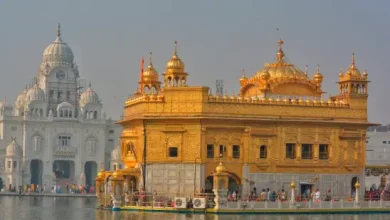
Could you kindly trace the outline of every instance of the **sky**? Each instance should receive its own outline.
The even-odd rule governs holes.
[[[159,73],[163,73],[167,62],[173,53],[174,40],[178,40],[178,51],[189,75],[187,84],[191,86],[210,86],[215,90],[216,79],[222,79],[226,90],[230,94],[239,90],[239,79],[243,68],[249,77],[264,67],[264,62],[272,62],[275,56],[278,38],[282,38],[284,42],[284,51],[289,61],[301,69],[308,65],[310,74],[314,75],[318,63],[324,76],[323,89],[329,94],[334,95],[338,93],[337,86],[338,74],[341,68],[347,69],[350,64],[352,52],[356,54],[356,65],[362,72],[367,68],[369,76],[369,121],[384,124],[390,123],[390,103],[387,90],[390,82],[389,66],[390,32],[388,28],[390,1],[382,0],[369,1],[363,0],[294,0],[275,0],[271,1],[251,0],[234,1],[230,0],[199,0],[195,1],[163,0],[123,1],[89,0],[78,1],[74,0],[40,0],[28,1],[0,0],[0,97],[7,97],[7,101],[12,102],[37,73],[44,49],[55,40],[57,24],[61,22],[62,38],[72,49],[80,72],[80,78],[90,81],[103,103],[105,112],[114,119],[118,119],[122,113],[124,101],[137,89],[141,57],[148,57],[149,52],[153,52],[153,64]]]

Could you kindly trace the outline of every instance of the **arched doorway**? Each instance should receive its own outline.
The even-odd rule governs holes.
[[[229,176],[228,189],[230,192],[235,191],[241,193],[241,183],[240,179],[237,175],[233,173],[229,173]],[[211,175],[212,176],[208,176],[205,181],[205,192],[208,193],[213,193],[213,191],[212,191],[214,187],[213,184],[214,183],[213,178],[215,178]]]
[[[358,177],[353,177],[351,181],[351,195],[353,195],[355,191],[355,185],[358,180]]]
[[[74,178],[75,169],[75,165],[73,161],[63,160],[55,160],[53,163],[53,172],[56,178],[59,179],[69,179],[73,180]]]
[[[94,161],[87,161],[85,164],[84,170],[85,176],[85,184],[89,186],[93,186],[95,185],[95,181],[94,181],[97,174],[97,163]]]
[[[32,159],[30,163],[30,170],[31,176],[30,183],[35,185],[38,184],[42,185],[43,166],[43,164],[42,160],[36,159]]]

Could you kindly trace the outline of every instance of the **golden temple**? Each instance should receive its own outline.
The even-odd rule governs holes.
[[[259,193],[264,187],[273,190],[290,188],[291,178],[295,179],[296,186],[300,192],[308,187],[316,187],[323,191],[329,189],[339,195],[351,193],[357,180],[364,185],[365,147],[366,128],[374,124],[367,122],[368,75],[366,70],[362,74],[356,66],[354,54],[349,69],[338,74],[338,95],[324,99],[322,87],[323,77],[318,66],[313,76],[286,61],[282,39],[278,43],[276,58],[274,62],[268,63],[251,77],[242,76],[239,81],[241,87],[239,94],[212,94],[209,87],[187,85],[189,74],[185,71],[185,66],[178,54],[176,41],[173,55],[167,63],[165,72],[161,77],[153,65],[151,53],[146,70],[142,59],[138,91],[125,102],[123,119],[117,122],[124,127],[121,137],[120,155],[125,167],[114,172],[124,177],[127,182],[128,189],[143,188],[148,192],[180,193],[190,195],[203,189],[207,192],[213,190],[213,174],[221,160],[229,174],[228,189],[237,191],[242,194],[247,194],[256,187]],[[98,174],[107,178],[112,175],[112,171]]]

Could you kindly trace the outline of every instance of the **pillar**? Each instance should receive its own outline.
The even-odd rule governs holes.
[[[227,208],[227,201],[228,183],[229,173],[228,175],[227,170],[223,165],[221,161],[220,163],[215,170],[214,179],[214,187],[213,191],[215,195],[214,201],[215,205],[214,209],[218,210],[222,209]]]
[[[358,208],[360,207],[359,198],[359,189],[360,187],[359,178],[355,184],[355,207]]]
[[[294,208],[296,205],[295,191],[296,185],[294,178],[293,176],[292,181],[290,184],[291,192],[290,205],[289,203],[290,207],[290,208]]]

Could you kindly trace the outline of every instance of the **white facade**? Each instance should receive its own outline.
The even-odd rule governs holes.
[[[55,183],[58,185],[70,183],[85,184],[94,184],[95,177],[102,164],[109,170],[111,152],[115,146],[119,146],[119,137],[122,129],[121,125],[116,125],[111,119],[107,119],[103,110],[103,106],[97,94],[90,85],[86,89],[85,80],[79,79],[79,72],[71,49],[61,38],[60,26],[59,25],[56,40],[44,50],[43,56],[38,75],[35,79],[34,85],[26,88],[18,97],[14,105],[10,105],[5,100],[0,103],[0,175],[6,188],[10,184],[17,187],[24,184],[42,184],[48,187]],[[20,147],[20,154],[11,153],[8,149]],[[16,168],[12,164],[16,162]]]
[[[387,126],[379,126],[370,128],[367,132],[366,137],[366,165],[379,165],[383,166],[386,165],[390,166],[390,125],[385,125]]]

